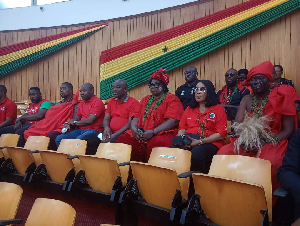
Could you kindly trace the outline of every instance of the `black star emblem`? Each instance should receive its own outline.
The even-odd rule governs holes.
[[[168,47],[165,46],[162,50],[164,51],[165,54],[168,50]]]

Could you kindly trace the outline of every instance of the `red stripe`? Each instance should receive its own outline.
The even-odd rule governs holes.
[[[40,38],[32,40],[14,44],[12,45],[0,47],[0,56],[1,56],[14,52],[25,49],[31,47],[41,44],[51,41],[71,35],[87,30],[100,26],[102,25],[96,25],[86,28],[84,28],[72,31],[62,33],[45,37]],[[101,24],[104,25],[106,24]]]
[[[129,54],[152,46],[179,36],[208,25],[228,17],[249,9],[255,7],[271,0],[250,0],[250,1],[222,10],[212,14],[177,26],[154,34],[132,41],[115,47],[101,52],[101,64],[111,61]]]

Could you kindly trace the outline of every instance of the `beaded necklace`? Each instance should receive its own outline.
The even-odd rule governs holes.
[[[262,100],[262,103],[258,108],[257,103],[257,99],[255,94],[252,94],[252,108],[254,112],[254,116],[257,118],[261,117],[263,113],[263,109],[264,109],[269,99],[268,98],[269,95]],[[271,89],[269,92],[270,95],[271,91]]]
[[[148,102],[147,102],[144,114],[143,122],[145,122],[145,120],[152,111],[152,110],[156,110],[158,106],[162,103],[165,97],[168,93],[169,92],[167,92],[163,94],[157,102],[156,100],[153,95],[150,96]],[[156,101],[156,102],[152,107],[150,111],[149,110],[150,106],[155,102]]]
[[[209,134],[207,130],[206,135],[204,133],[206,126],[207,120],[208,122],[208,117],[210,116],[213,109],[212,108],[208,114],[207,113],[205,118],[202,123],[201,121],[200,123],[200,116],[198,113],[197,116],[196,123],[199,123],[199,127],[197,133],[198,135],[199,133],[200,138],[201,139],[203,139],[209,136]],[[198,132],[200,132],[200,128],[201,129],[201,133]]]
[[[227,97],[224,93],[224,99],[225,99],[227,104],[231,103],[233,97],[237,91],[238,89],[238,87],[236,86],[231,94],[231,91],[233,90],[229,89],[228,90],[228,94]]]

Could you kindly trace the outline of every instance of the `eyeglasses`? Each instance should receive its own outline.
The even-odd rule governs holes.
[[[228,73],[230,74],[226,73],[225,76],[226,77],[233,77],[237,74],[233,73]]]
[[[160,84],[161,83],[152,83],[148,84],[149,88],[154,87],[155,88],[159,88]]]
[[[196,92],[206,92],[207,88],[206,90],[206,87],[197,87],[193,88],[193,91]]]
[[[273,70],[273,73],[278,74],[282,73],[282,71],[275,70],[274,72]]]

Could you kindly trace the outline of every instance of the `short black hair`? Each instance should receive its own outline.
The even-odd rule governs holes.
[[[217,96],[215,90],[215,88],[213,84],[210,80],[199,80],[199,82],[197,84],[201,82],[202,83],[203,83],[207,90],[207,99],[205,105],[205,107],[209,107],[214,106],[218,104]],[[192,102],[191,100],[190,106],[191,108],[195,108],[199,107],[199,103],[196,101],[195,96],[194,94],[192,97]]]
[[[246,69],[241,69],[238,71],[238,75],[243,74],[248,75],[248,70]]]
[[[31,90],[36,91],[40,93],[41,93],[41,92],[39,87],[32,87],[28,90],[30,91]]]
[[[281,72],[283,72],[283,67],[280,65],[274,65],[274,69],[275,67],[279,67]]]
[[[64,84],[65,85],[70,89],[73,91],[73,85],[71,83],[67,82],[63,82],[62,85]]]
[[[169,92],[169,90],[166,84],[163,82],[159,80],[158,80],[162,86],[164,92]],[[148,83],[150,85],[153,79],[150,79]]]
[[[0,91],[2,91],[6,94],[7,93],[7,89],[4,85],[0,85]]]

